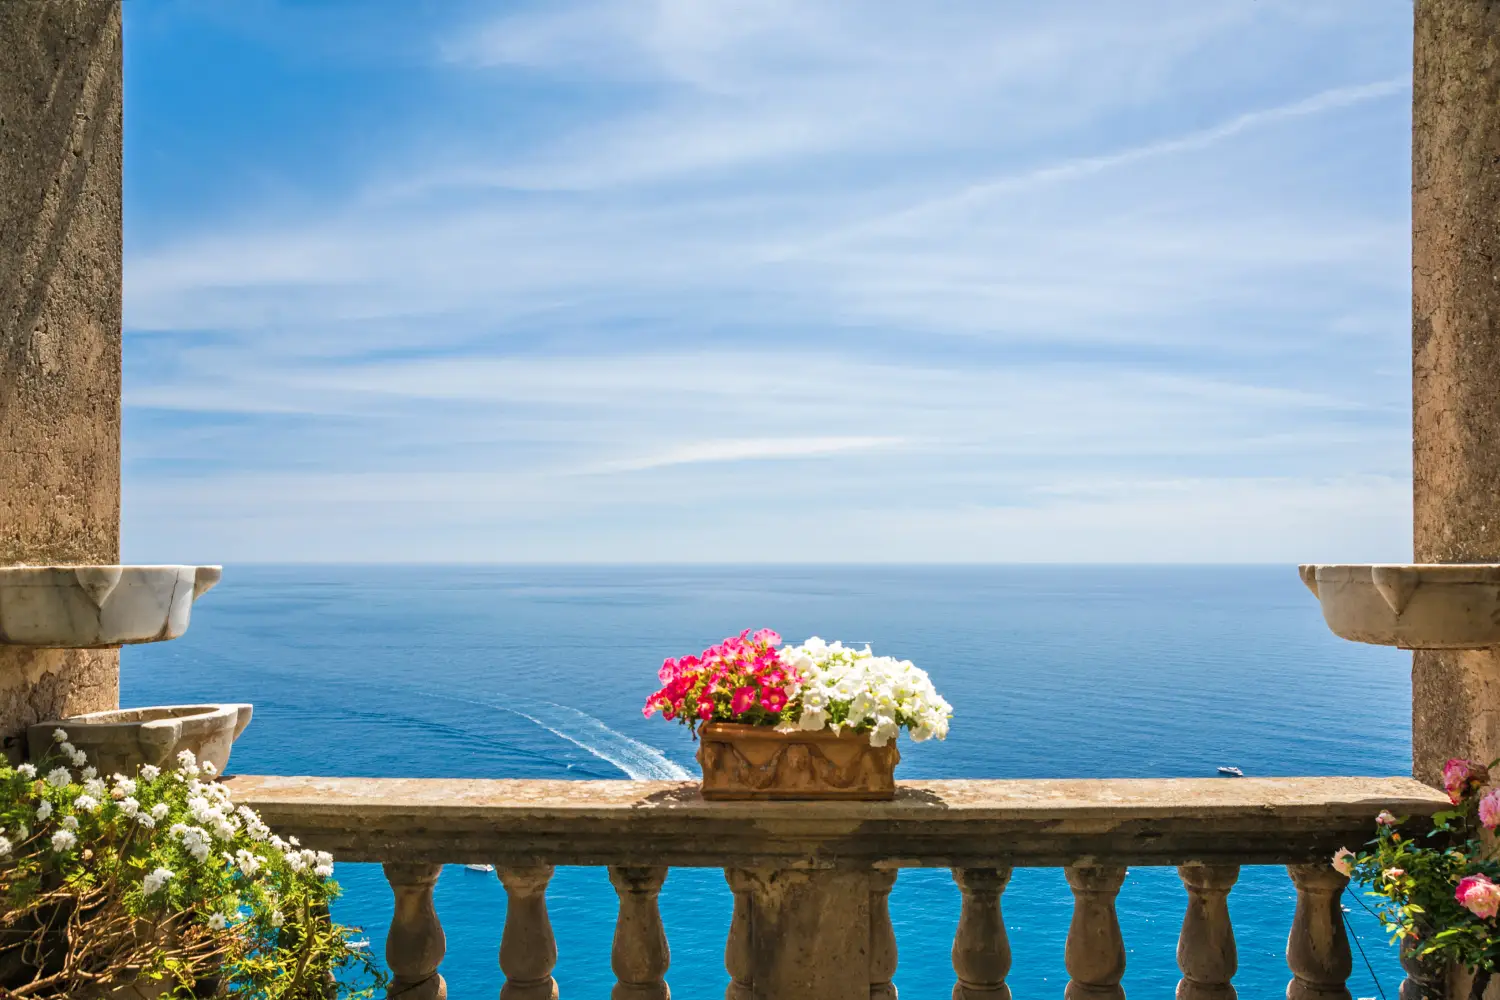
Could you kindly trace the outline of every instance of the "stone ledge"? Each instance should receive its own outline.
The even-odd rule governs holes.
[[[1328,856],[1340,846],[1358,847],[1372,836],[1374,815],[1383,808],[1400,815],[1425,816],[1448,806],[1446,796],[1412,779],[1346,777],[1207,779],[997,780],[903,782],[892,802],[704,802],[691,782],[578,781],[237,776],[226,779],[237,801],[255,808],[276,829],[348,861],[720,867],[941,867],[1048,866],[1087,862],[1144,865],[1203,863],[1273,864],[1306,862]]]

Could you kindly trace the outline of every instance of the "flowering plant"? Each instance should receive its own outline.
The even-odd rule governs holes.
[[[648,698],[643,711],[647,718],[659,710],[666,719],[680,721],[695,732],[699,725],[714,721],[771,726],[789,730],[841,732],[844,728],[869,735],[872,746],[883,747],[905,727],[915,741],[946,737],[953,709],[937,692],[927,674],[909,662],[875,655],[869,648],[855,649],[814,637],[797,646],[782,646],[782,637],[767,628],[752,633],[749,629],[693,656],[665,660],[658,676],[664,686]]]
[[[1376,817],[1377,835],[1360,853],[1342,849],[1334,855],[1333,867],[1369,887],[1369,895],[1382,900],[1375,908],[1378,917],[1407,953],[1435,965],[1459,964],[1475,974],[1472,997],[1481,996],[1491,977],[1500,967],[1500,865],[1481,839],[1481,829],[1493,833],[1500,824],[1500,787],[1484,791],[1490,780],[1489,768],[1477,762],[1450,758],[1443,770],[1443,785],[1455,807],[1432,816],[1432,829],[1418,840],[1401,831],[1406,818],[1383,811]]]
[[[214,766],[183,750],[175,770],[143,765],[135,776],[101,777],[60,729],[43,764],[0,768],[0,996],[66,1000],[134,982],[149,983],[167,997],[226,995],[247,1000],[322,1000],[339,992],[348,998],[370,998],[383,979],[366,953],[349,939],[351,930],[333,923],[327,908],[338,892],[330,856],[274,835],[250,808],[234,806],[227,788],[214,780]],[[355,982],[339,986],[339,973]]]

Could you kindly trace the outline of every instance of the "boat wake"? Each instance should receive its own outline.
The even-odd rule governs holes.
[[[688,772],[656,749],[610,728],[599,720],[579,710],[549,702],[520,702],[498,707],[518,715],[600,759],[612,764],[633,780],[690,780]]]

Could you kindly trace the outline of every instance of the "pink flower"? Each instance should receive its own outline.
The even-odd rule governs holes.
[[[1393,826],[1397,824],[1397,820],[1395,816],[1387,810],[1383,810],[1376,816],[1375,821],[1378,825],[1385,826]]]
[[[1331,866],[1342,875],[1349,877],[1353,871],[1353,852],[1346,848],[1340,848],[1333,857]]]
[[[734,692],[731,702],[731,711],[738,716],[747,712],[755,705],[756,697],[756,688],[746,685],[739,688]]]
[[[1500,887],[1481,874],[1476,874],[1461,879],[1456,887],[1455,897],[1458,902],[1477,916],[1486,919],[1494,918],[1500,910]]]
[[[1406,874],[1404,869],[1393,867],[1383,871],[1383,877],[1390,882],[1400,878]]]
[[[755,633],[753,637],[753,641],[758,644],[773,646],[779,645],[782,641],[782,637],[774,631],[768,628],[763,628]]]
[[[1484,765],[1471,760],[1454,758],[1445,763],[1442,774],[1443,787],[1448,794],[1452,803],[1457,804],[1469,793],[1485,784],[1488,780],[1488,772]]]
[[[1478,814],[1481,822],[1488,829],[1494,831],[1500,824],[1500,790],[1490,790],[1480,801],[1478,807]]]
[[[761,696],[761,705],[767,712],[776,713],[781,711],[786,705],[788,701],[788,697],[784,688],[772,686],[764,690]]]
[[[711,700],[699,701],[698,708],[698,715],[701,720],[708,721],[712,719],[715,708],[714,704]]]

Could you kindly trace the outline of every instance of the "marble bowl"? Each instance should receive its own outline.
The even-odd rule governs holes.
[[[28,757],[37,762],[54,747],[53,732],[60,728],[67,733],[69,742],[87,755],[90,764],[102,775],[120,773],[132,777],[143,764],[175,768],[177,753],[190,749],[200,761],[211,761],[221,775],[225,770],[233,744],[252,719],[252,704],[209,704],[203,705],[160,706],[97,712],[34,724],[27,729]]]
[[[1319,600],[1327,626],[1337,635],[1353,641],[1411,649],[1474,649],[1500,646],[1500,564],[1371,564],[1363,565],[1301,565],[1301,578]]]
[[[220,566],[98,566],[0,567],[0,644],[55,648],[100,648],[173,639],[187,631],[193,601],[220,581]]]

